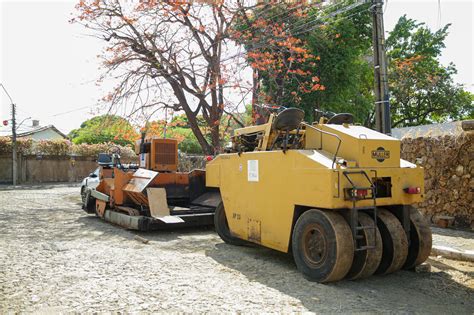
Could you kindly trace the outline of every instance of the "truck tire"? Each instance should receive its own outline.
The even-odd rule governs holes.
[[[88,213],[90,214],[94,214],[96,213],[95,204],[95,198],[91,196],[91,190],[87,188],[84,189],[83,196],[82,201],[83,201],[82,205],[82,209]]]
[[[215,229],[217,233],[225,243],[233,245],[241,246],[246,244],[246,242],[231,235],[226,216],[224,207],[222,201],[218,206],[215,211],[214,217],[214,221]]]

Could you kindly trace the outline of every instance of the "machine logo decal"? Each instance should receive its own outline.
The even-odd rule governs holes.
[[[377,150],[373,150],[371,153],[372,158],[378,160],[376,161],[382,162],[386,159],[389,159],[390,157],[390,151],[385,150],[383,147],[378,147]]]
[[[258,182],[259,180],[258,161],[259,160],[248,160],[247,171],[248,169],[248,181],[251,182]]]

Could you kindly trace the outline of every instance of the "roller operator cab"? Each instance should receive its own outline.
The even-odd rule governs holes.
[[[217,207],[214,220],[217,232],[225,242],[238,245],[251,242],[284,252],[292,252],[298,269],[310,280],[324,282],[367,277],[375,273],[382,274],[390,273],[402,268],[411,269],[425,261],[431,251],[431,230],[421,215],[412,205],[423,200],[423,169],[400,158],[400,141],[391,137],[361,126],[353,125],[351,114],[338,114],[329,119],[322,117],[318,123],[308,124],[303,122],[304,113],[300,109],[290,108],[270,116],[266,124],[243,128],[235,131],[230,153],[219,155],[206,166],[206,186],[221,190],[222,203]]]

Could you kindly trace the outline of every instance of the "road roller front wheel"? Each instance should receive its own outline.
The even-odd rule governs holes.
[[[223,203],[220,203],[215,211],[214,217],[214,221],[215,229],[217,233],[225,243],[238,246],[247,244],[246,242],[231,235],[227,220]]]
[[[292,249],[294,260],[298,268],[308,280],[320,282],[329,282],[341,280],[348,272],[351,267],[354,255],[354,248],[353,239],[350,227],[343,218],[343,217],[333,211],[325,211],[312,209],[305,212],[299,217],[295,225],[292,236]]]

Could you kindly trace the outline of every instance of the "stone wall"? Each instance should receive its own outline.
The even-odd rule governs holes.
[[[11,155],[5,156],[7,155],[0,155],[0,184],[10,184],[12,181],[12,159]]]
[[[441,216],[454,217],[454,225],[462,227],[474,225],[474,132],[463,132],[457,135],[449,135],[434,137],[429,136],[413,138],[402,138],[402,144],[401,157],[425,168],[425,201],[417,206],[423,213],[434,222]]]

